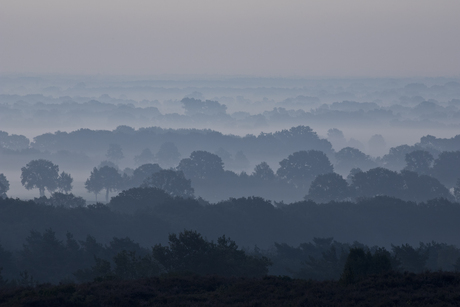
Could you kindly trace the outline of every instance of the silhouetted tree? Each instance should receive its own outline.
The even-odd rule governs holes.
[[[94,193],[96,198],[96,203],[97,201],[97,195],[101,192],[104,187],[102,183],[102,181],[99,174],[99,169],[95,167],[94,167],[92,173],[91,171],[90,177],[86,180],[85,185],[86,190],[90,193]]]
[[[349,147],[345,147],[335,154],[336,162],[334,169],[338,172],[346,174],[350,170],[354,168],[359,168],[365,171],[369,169],[377,166],[375,162],[367,155],[355,148]]]
[[[311,184],[308,193],[305,197],[306,200],[310,199],[316,202],[323,203],[334,201],[342,201],[351,196],[348,185],[345,179],[341,176],[335,173],[326,174],[318,175],[315,179]]]
[[[382,166],[386,168],[391,170],[398,171],[404,168],[406,164],[405,159],[405,155],[418,149],[416,147],[407,145],[401,145],[396,147],[390,148],[389,153],[383,156],[381,160]]]
[[[403,178],[398,173],[384,168],[378,167],[365,172],[356,173],[353,177],[353,182],[351,187],[357,197],[372,197],[380,195],[383,195],[401,198],[403,194],[403,187],[404,189]]]
[[[191,179],[186,179],[182,171],[166,170],[160,170],[159,172],[153,173],[150,177],[146,178],[143,184],[143,187],[155,187],[163,190],[169,194],[173,196],[178,196],[184,198],[194,198],[194,190],[191,186]]]
[[[29,190],[35,188],[39,188],[40,197],[44,196],[45,190],[46,189],[51,193],[58,188],[59,170],[59,166],[54,164],[47,160],[40,159],[30,161],[26,166],[21,168],[21,182],[24,187]]]
[[[333,173],[333,168],[327,156],[323,152],[315,150],[310,150],[308,151],[300,151],[292,154],[286,159],[279,161],[280,167],[277,171],[277,176],[298,188],[307,189],[312,180],[321,174]]]
[[[428,151],[421,150],[417,150],[406,154],[405,158],[406,164],[405,170],[415,172],[422,175],[426,175],[430,174],[431,168],[434,158]]]
[[[401,172],[401,176],[404,182],[403,184],[404,194],[400,195],[400,198],[419,202],[437,198],[444,198],[450,200],[454,200],[454,199],[448,189],[443,185],[436,178],[425,175],[419,175],[418,173],[405,170]]]
[[[135,169],[131,178],[131,181],[130,186],[133,187],[139,187],[143,184],[144,180],[153,174],[158,172],[162,170],[162,169],[157,163],[153,164],[147,163],[149,164],[144,164]]]
[[[106,195],[105,199],[107,203],[109,200],[109,192],[119,190],[122,182],[122,178],[121,176],[115,168],[107,166],[103,166],[105,167],[100,168],[98,174],[98,178],[101,182],[102,185],[105,190],[106,188]]]
[[[17,135],[13,134],[9,136],[7,132],[1,131],[0,136],[0,147],[3,148],[19,151],[20,150],[26,149],[30,146],[29,145],[30,142],[28,138],[22,135]]]
[[[182,159],[179,164],[177,168],[178,170],[183,171],[184,175],[188,178],[203,179],[210,179],[217,176],[221,175],[224,171],[223,167],[223,163],[220,157],[214,154],[210,153],[206,151],[195,151],[191,153],[190,158]]]
[[[274,172],[266,162],[261,162],[260,164],[256,165],[252,174],[252,176],[258,180],[265,181],[271,181],[275,179],[275,174]]]
[[[73,187],[72,186],[73,179],[70,174],[63,172],[62,172],[58,179],[58,183],[57,187],[60,193],[61,192],[67,193],[71,191]]]

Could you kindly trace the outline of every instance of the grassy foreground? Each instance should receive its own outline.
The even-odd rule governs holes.
[[[42,285],[32,288],[0,289],[0,306],[167,306],[318,306],[398,306],[402,305],[421,306],[458,306],[460,302],[460,273],[442,272],[428,272],[423,274],[399,273],[390,273],[383,275],[369,277],[358,282],[346,285],[336,281],[317,282],[270,276],[260,279],[187,276],[173,276],[129,281],[110,280],[81,284]]]

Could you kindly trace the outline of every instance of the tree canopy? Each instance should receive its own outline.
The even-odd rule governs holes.
[[[51,193],[55,191],[58,187],[59,181],[59,166],[54,164],[50,161],[41,159],[30,161],[26,166],[21,168],[21,182],[24,187],[29,190],[31,189],[38,188],[39,189],[40,197],[44,196],[45,190],[46,189]]]
[[[434,159],[433,155],[427,151],[421,150],[417,150],[406,154],[405,157],[406,165],[405,170],[416,172],[422,175],[428,175],[431,173],[431,169]]]
[[[318,175],[315,179],[311,184],[308,193],[305,197],[305,199],[309,199],[319,203],[323,203],[331,201],[342,201],[348,198],[351,198],[351,194],[347,183],[345,179],[341,176],[335,173],[326,174]]]
[[[158,172],[156,172],[144,180],[143,187],[153,187],[158,188],[163,190],[172,196],[177,196],[185,198],[194,198],[194,190],[191,185],[191,179],[186,179],[182,171],[166,170],[161,170]]]
[[[222,159],[218,156],[209,152],[205,151],[195,151],[191,153],[190,158],[188,158],[181,160],[177,168],[178,170],[183,171],[184,175],[188,178],[203,179],[210,179],[216,177],[220,175],[224,172]]]
[[[87,191],[95,194],[97,200],[97,195],[102,189],[106,189],[105,199],[107,203],[109,200],[109,192],[111,191],[120,190],[122,183],[122,177],[115,168],[108,166],[104,166],[99,169],[95,167],[91,173],[89,178],[85,181],[85,187]]]
[[[277,171],[277,174],[281,179],[293,184],[297,187],[307,190],[311,182],[317,175],[331,173],[333,172],[333,167],[328,158],[323,152],[315,150],[310,150],[308,151],[299,151],[292,154],[287,158],[279,162],[280,167]]]

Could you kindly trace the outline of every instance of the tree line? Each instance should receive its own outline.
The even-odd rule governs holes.
[[[67,233],[65,241],[59,240],[52,229],[47,229],[43,232],[31,231],[21,250],[12,252],[5,250],[0,244],[0,286],[31,286],[37,283],[80,282],[89,282],[99,279],[135,279],[152,277],[164,274],[192,274],[246,277],[262,277],[268,273],[268,267],[271,263],[269,259],[263,256],[251,255],[240,249],[233,240],[224,236],[218,238],[217,242],[208,241],[195,231],[186,230],[179,233],[169,235],[169,241],[168,245],[156,244],[150,250],[141,246],[127,237],[123,238],[113,238],[108,245],[102,244],[89,234],[85,240],[76,241],[71,233]]]
[[[382,247],[364,245],[355,241],[351,244],[338,242],[330,238],[314,238],[312,242],[305,242],[296,247],[283,243],[275,243],[275,250],[262,250],[257,247],[251,250],[238,248],[237,243],[224,235],[218,238],[216,242],[208,240],[196,231],[185,230],[177,234],[169,234],[167,245],[155,244],[150,250],[141,246],[129,238],[114,238],[107,244],[102,244],[89,234],[85,240],[77,240],[68,232],[64,240],[59,240],[52,229],[47,229],[43,232],[31,231],[21,250],[9,251],[0,245],[0,287],[34,286],[40,283],[52,283],[87,282],[107,280],[133,280],[168,275],[182,275],[195,274],[204,276],[213,275],[225,277],[262,277],[268,274],[308,280],[340,280],[345,283],[354,283],[367,276],[391,272],[403,272],[420,273],[428,270],[435,271],[460,271],[460,249],[454,246],[435,242],[421,243],[417,248],[408,244],[392,245],[390,252]]]
[[[103,161],[98,167],[94,167],[85,183],[85,189],[96,197],[105,189],[105,201],[109,202],[110,192],[121,191],[135,187],[156,187],[164,190],[173,196],[188,197],[201,197],[210,201],[215,201],[232,197],[241,197],[258,196],[277,201],[285,200],[294,201],[304,198],[320,202],[355,200],[359,198],[383,195],[419,202],[435,198],[460,199],[460,183],[459,178],[460,152],[441,152],[436,160],[430,152],[418,150],[405,154],[406,167],[399,172],[380,167],[368,168],[364,170],[358,167],[352,168],[346,178],[334,172],[334,167],[326,154],[316,150],[295,152],[279,162],[279,168],[275,171],[265,162],[258,164],[250,175],[244,172],[238,174],[224,169],[224,163],[218,155],[205,151],[193,151],[189,158],[182,159],[175,168],[163,169],[157,164],[147,163],[133,169],[119,170],[115,162]],[[52,194],[57,191],[61,194],[68,194],[72,189],[73,176],[65,172],[59,173],[59,166],[47,160],[31,160],[21,171],[21,181],[26,189],[38,188],[40,197],[44,196],[45,190]],[[363,161],[355,149],[345,148],[336,154],[340,157],[339,166],[348,161]],[[6,196],[10,184],[2,173],[0,179],[0,195]],[[67,196],[57,195],[62,198]]]
[[[460,246],[457,234],[460,228],[456,218],[460,213],[459,205],[444,199],[440,199],[417,203],[382,196],[361,199],[356,202],[343,201],[320,204],[310,201],[303,201],[289,204],[281,203],[275,204],[258,197],[236,198],[216,203],[209,203],[201,199],[174,197],[158,188],[131,188],[112,198],[107,205],[100,204],[85,206],[65,207],[49,200],[25,201],[10,198],[0,199],[0,243],[8,249],[19,249],[31,230],[42,231],[51,228],[62,237],[66,232],[70,232],[79,240],[84,240],[88,234],[94,235],[97,240],[106,244],[114,237],[129,237],[143,246],[152,246],[158,243],[164,243],[169,233],[177,233],[186,229],[194,229],[210,240],[217,240],[219,235],[227,235],[244,247],[252,247],[256,245],[262,249],[268,249],[276,242],[283,242],[292,246],[311,241],[315,237],[334,237],[337,241],[348,242],[355,240],[368,244],[374,244],[389,248],[390,244],[399,244],[437,241]]]

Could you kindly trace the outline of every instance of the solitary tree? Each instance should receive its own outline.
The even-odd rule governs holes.
[[[58,188],[59,170],[59,166],[54,164],[50,161],[41,159],[30,161],[26,166],[21,168],[22,173],[21,176],[21,182],[24,187],[29,190],[35,188],[39,188],[40,197],[43,197],[45,194],[45,188],[51,193]]]
[[[86,180],[85,185],[86,190],[90,193],[94,193],[96,198],[96,203],[97,201],[97,194],[99,194],[103,188],[103,186],[100,177],[98,168],[94,167],[93,171],[91,172],[90,177]]]
[[[102,180],[103,186],[106,190],[106,202],[110,201],[109,200],[109,192],[118,190],[122,181],[122,177],[121,176],[116,169],[109,167],[105,166],[107,167],[102,167],[99,171]]]

